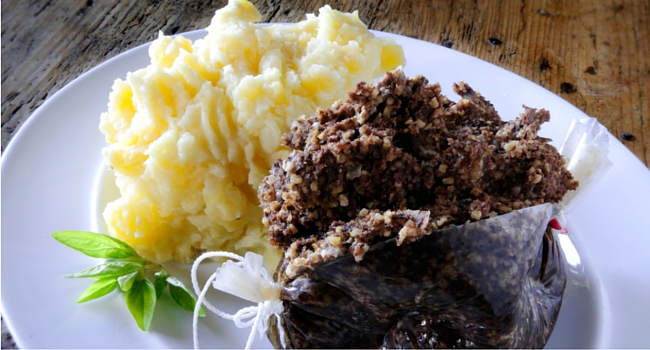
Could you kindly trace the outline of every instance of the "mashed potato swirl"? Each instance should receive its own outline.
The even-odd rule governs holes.
[[[270,265],[276,263],[280,253],[268,243],[256,190],[274,161],[287,155],[288,151],[279,145],[281,136],[298,116],[313,114],[317,108],[326,108],[355,88],[359,81],[369,81],[404,63],[403,50],[390,39],[375,37],[359,19],[357,13],[341,13],[326,6],[320,9],[318,16],[308,15],[305,21],[290,25],[259,26],[260,13],[246,0],[230,0],[227,6],[217,11],[204,38],[193,42],[181,36],[171,37],[160,34],[149,48],[151,64],[116,81],[109,97],[108,111],[101,115],[100,128],[109,145],[102,151],[106,162],[114,172],[121,197],[107,205],[103,215],[111,234],[133,246],[142,256],[161,262],[172,259],[188,263],[205,250],[225,250],[242,254],[251,251],[261,254]]]

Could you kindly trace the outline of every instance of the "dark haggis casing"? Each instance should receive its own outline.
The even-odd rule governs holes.
[[[547,225],[557,211],[556,204],[543,204],[483,220],[432,232],[417,241],[397,246],[394,238],[372,246],[359,263],[351,255],[329,261],[291,280],[284,273],[285,265],[281,264],[276,272],[276,279],[285,284],[281,296],[285,309],[281,316],[287,347],[296,348],[543,348],[550,336],[560,309],[566,278],[564,260],[558,241]],[[280,348],[276,320],[272,316],[268,335],[275,347]]]

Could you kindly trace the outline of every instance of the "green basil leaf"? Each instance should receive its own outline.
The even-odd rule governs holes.
[[[134,282],[133,286],[126,292],[126,302],[128,308],[140,329],[144,331],[147,331],[151,323],[156,302],[156,294],[153,284],[147,279],[143,279]]]
[[[88,278],[119,277],[140,269],[143,265],[142,263],[121,261],[112,261],[75,273],[66,275],[63,277],[74,278]]]
[[[82,294],[77,300],[78,303],[86,302],[103,296],[111,292],[117,288],[118,284],[117,279],[111,277],[99,279],[89,286]]]
[[[161,270],[157,272],[156,272],[154,276],[154,285],[157,297],[158,298],[160,298],[164,292],[164,291],[167,286],[167,279],[169,275],[166,270]]]
[[[132,272],[125,275],[123,275],[117,278],[117,281],[121,290],[126,292],[127,291],[131,289],[134,283],[138,278],[139,276],[143,276],[144,272],[140,270],[137,270]]]
[[[170,293],[172,297],[176,302],[179,305],[184,309],[188,311],[193,312],[197,301],[196,297],[187,289],[181,281],[174,277],[172,275],[166,279],[168,280]],[[201,307],[199,314],[202,317],[206,315],[205,310]]]
[[[53,238],[65,245],[89,256],[97,258],[119,259],[138,256],[134,249],[124,242],[112,237],[106,235],[83,231],[60,231],[52,234]]]

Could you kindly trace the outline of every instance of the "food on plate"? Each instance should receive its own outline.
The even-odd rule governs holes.
[[[283,339],[290,348],[323,347],[346,348],[357,347],[543,347],[551,333],[560,308],[566,279],[562,254],[552,231],[547,228],[565,193],[579,186],[565,166],[565,161],[548,140],[537,135],[541,125],[551,117],[547,111],[524,107],[524,113],[513,121],[503,121],[490,103],[465,83],[454,84],[454,91],[462,98],[456,103],[443,96],[439,84],[430,84],[422,75],[407,79],[400,69],[390,72],[376,85],[361,82],[345,102],[339,101],[330,108],[296,120],[282,141],[293,150],[287,157],[273,164],[270,174],[262,180],[258,193],[271,243],[285,254],[274,275],[281,286],[284,309],[278,322],[270,317],[269,337],[277,348]]]
[[[181,36],[171,37],[162,34],[149,47],[150,65],[115,81],[109,98],[108,111],[101,115],[100,127],[109,145],[102,151],[106,162],[115,174],[121,197],[108,204],[103,214],[110,234],[133,246],[143,257],[160,262],[172,259],[188,263],[205,250],[224,250],[242,253],[252,251],[263,255],[267,262],[278,261],[278,251],[268,243],[257,196],[258,185],[276,159],[286,156],[288,150],[279,144],[281,136],[297,116],[313,113],[317,107],[328,107],[361,81],[368,81],[404,63],[403,50],[390,39],[375,37],[359,19],[357,13],[341,13],[326,6],[320,9],[319,15],[308,15],[305,21],[289,25],[259,26],[260,14],[247,0],[230,0],[228,5],[216,12],[204,38],[193,42]]]

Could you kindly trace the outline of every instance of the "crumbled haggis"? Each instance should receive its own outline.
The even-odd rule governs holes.
[[[542,124],[550,119],[548,111],[524,107],[524,112],[516,120],[504,122],[489,102],[463,82],[453,85],[454,91],[462,98],[456,103],[443,96],[439,84],[430,84],[422,75],[407,79],[401,70],[389,72],[377,86],[360,82],[346,102],[340,101],[327,110],[319,110],[314,116],[298,118],[283,139],[283,144],[293,149],[287,158],[274,164],[270,175],[263,180],[258,192],[272,244],[285,251],[289,250],[288,259],[301,259],[299,265],[309,268],[341,254],[352,254],[359,262],[370,245],[396,236],[398,243],[414,241],[433,230],[504,214],[514,210],[549,202],[559,202],[567,191],[577,188],[577,183],[565,168],[563,159],[547,139],[536,136]]]

